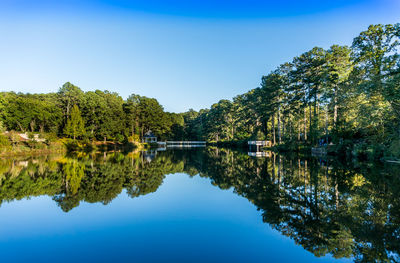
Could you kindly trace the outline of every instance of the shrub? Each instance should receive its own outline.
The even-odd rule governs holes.
[[[11,146],[10,140],[9,140],[7,136],[5,136],[2,134],[0,134],[0,147],[4,148],[7,147]]]
[[[121,143],[124,142],[125,138],[123,135],[119,134],[116,135],[116,140]]]
[[[43,138],[45,139],[45,143],[48,145],[49,145],[53,142],[57,141],[58,138],[56,133],[45,133],[47,134],[42,134]]]
[[[4,125],[2,121],[0,119],[0,133],[6,132],[4,131],[6,130]]]
[[[140,142],[140,136],[138,134],[134,134],[134,135],[128,137],[128,141],[132,143],[136,142]]]
[[[20,141],[20,137],[17,132],[14,131],[10,131],[7,135],[14,146]]]

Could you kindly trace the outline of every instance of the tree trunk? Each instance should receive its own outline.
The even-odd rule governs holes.
[[[33,119],[30,123],[31,132],[34,132],[35,125],[35,121]]]
[[[309,135],[311,143],[311,144],[313,143],[314,133],[313,135],[314,131],[313,126],[312,111],[312,105],[310,102],[309,107],[309,130],[310,134]]]
[[[285,137],[285,129],[287,129],[286,126],[286,122],[284,117],[282,120],[282,141]]]
[[[316,131],[319,131],[319,122],[320,110],[319,99],[320,95],[317,93],[315,97],[315,106],[316,108],[314,110],[314,116],[315,122],[316,126],[315,124]],[[318,132],[317,136],[319,134]]]
[[[304,141],[307,141],[307,125],[306,110],[306,106],[304,109]]]
[[[266,140],[268,137],[268,121],[266,120],[263,121],[263,127],[264,133]]]
[[[325,130],[326,142],[328,145],[328,105],[326,105],[325,116]]]
[[[299,119],[298,124],[298,141],[302,140],[301,139],[301,122]]]
[[[335,132],[337,128],[338,106],[337,104],[338,100],[337,95],[338,97],[338,90],[337,85],[335,85],[334,92],[334,117],[333,115],[334,126]]]
[[[66,112],[66,119],[68,119],[69,115],[70,101],[68,100]]]
[[[280,145],[281,143],[281,118],[280,109],[278,109],[278,139]]]
[[[272,121],[271,119],[272,124],[272,128],[273,140],[273,144],[275,147],[276,141],[275,126],[275,114],[272,115]]]

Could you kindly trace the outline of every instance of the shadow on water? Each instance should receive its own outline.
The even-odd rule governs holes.
[[[315,158],[300,158],[296,156],[268,154],[259,159],[241,152],[217,148],[163,151],[133,152],[125,155],[118,152],[87,155],[79,154],[72,156],[45,156],[26,159],[0,159],[0,204],[28,197],[46,195],[51,196],[61,209],[67,213],[82,202],[108,204],[125,189],[128,195],[133,198],[155,192],[168,174],[179,173],[210,178],[212,184],[222,189],[233,189],[236,194],[247,199],[256,206],[261,213],[263,221],[317,256],[329,254],[336,258],[351,257],[357,262],[387,262],[399,260],[400,246],[400,166],[392,164],[377,164],[359,163],[345,164],[335,160],[326,160]]]

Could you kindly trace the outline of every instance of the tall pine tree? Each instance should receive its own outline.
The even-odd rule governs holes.
[[[70,117],[67,122],[67,124],[64,130],[64,134],[70,137],[73,137],[74,141],[77,137],[82,137],[85,133],[84,122],[83,120],[78,106],[76,104],[72,107]]]

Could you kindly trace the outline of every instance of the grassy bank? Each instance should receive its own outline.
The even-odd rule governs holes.
[[[96,151],[100,152],[111,151],[115,151],[130,152],[136,150],[140,150],[152,147],[148,143],[131,142],[127,141],[123,142],[107,141],[108,142],[101,141],[79,140],[63,139],[65,147],[68,152],[92,152]]]
[[[61,141],[52,142],[47,144],[40,142],[33,143],[21,142],[6,146],[0,146],[0,156],[3,157],[24,156],[33,155],[38,155],[54,153],[63,153],[67,151],[65,145]]]
[[[49,134],[30,134],[10,132],[0,134],[0,156],[5,157],[22,156],[37,155],[55,153],[78,152],[94,152],[115,151],[130,152],[134,150],[138,150],[150,148],[150,145],[143,143],[125,141],[127,142],[102,141],[80,140],[75,140],[67,138],[58,138]]]

